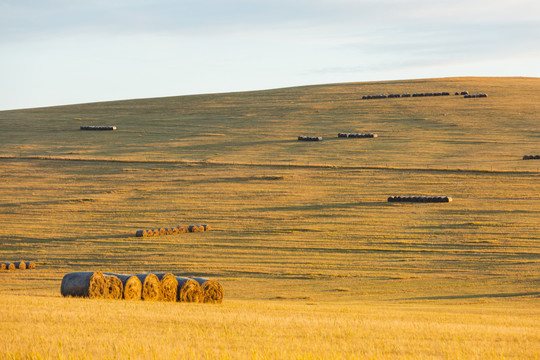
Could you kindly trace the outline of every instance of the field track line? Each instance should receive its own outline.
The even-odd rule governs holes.
[[[18,156],[0,155],[0,161],[5,160],[33,160],[56,161],[71,161],[92,162],[146,164],[175,164],[196,165],[219,166],[235,166],[258,167],[281,168],[308,168],[358,170],[375,170],[386,171],[409,172],[422,172],[433,173],[440,172],[444,173],[505,174],[523,174],[525,175],[538,174],[540,171],[536,170],[497,170],[460,168],[414,167],[371,166],[338,165],[332,164],[322,164],[310,163],[306,164],[292,163],[274,163],[234,162],[203,160],[147,160],[104,158],[82,158],[51,156]]]

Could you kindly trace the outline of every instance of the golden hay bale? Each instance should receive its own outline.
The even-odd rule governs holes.
[[[99,298],[104,298],[106,282],[106,279],[103,273],[98,271],[96,272],[74,272],[64,275],[61,285],[61,294],[64,296],[80,297]]]
[[[204,229],[204,231],[208,231],[212,229],[211,228],[210,225],[205,224],[203,225],[202,225]]]
[[[178,232],[178,228],[174,227],[171,227],[170,230],[171,230],[171,234],[177,234]]]
[[[14,263],[7,263],[6,265],[6,269],[9,270],[15,270],[16,268]]]
[[[122,283],[123,287],[123,298],[126,300],[141,300],[142,296],[142,284],[138,277],[133,275],[127,275],[111,273],[107,273],[104,275],[113,275],[120,279]]]
[[[165,235],[167,234],[167,230],[164,228],[159,228],[159,235]]]
[[[179,233],[182,232],[180,233],[185,233],[189,232],[189,226],[179,226],[178,229],[179,229]]]
[[[165,228],[166,234],[166,235],[170,235],[174,233],[173,232],[172,228]]]
[[[6,270],[6,264],[5,263],[1,263],[0,266],[0,270]]]
[[[19,261],[14,263],[16,269],[25,270],[26,268],[26,263],[23,261]]]
[[[141,281],[142,285],[142,299],[146,301],[157,301],[162,300],[162,293],[161,284],[157,276],[153,274],[149,273],[142,274],[136,274],[135,276]]]
[[[27,270],[28,269],[35,269],[36,267],[36,266],[35,262],[31,261],[27,262],[25,262]]]
[[[188,278],[182,277],[175,277],[178,283],[177,298],[179,302],[202,302],[203,295],[202,288],[196,280]]]
[[[165,301],[172,301],[172,302],[176,301],[177,295],[178,286],[178,282],[173,274],[169,273],[156,273],[156,275],[160,281],[161,285],[162,293],[162,300]]]
[[[214,280],[210,280],[205,278],[190,278],[197,281],[200,285],[203,293],[202,302],[207,303],[221,303],[224,295],[222,285],[218,282]]]
[[[122,282],[117,276],[113,275],[106,275],[106,279],[105,288],[104,298],[117,300],[122,299],[123,293],[123,284]]]

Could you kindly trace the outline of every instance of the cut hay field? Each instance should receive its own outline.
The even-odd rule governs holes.
[[[540,349],[540,160],[522,160],[523,155],[540,154],[540,78],[450,78],[440,79],[324,85],[251,92],[135,100],[0,112],[0,261],[33,260],[38,266],[35,270],[0,271],[0,358],[386,358],[539,359]],[[136,302],[61,298],[59,285],[65,272],[94,270],[121,273],[164,272],[217,279],[224,285],[225,297],[221,305]],[[211,224],[212,231],[152,237],[134,237],[137,230],[193,224]],[[453,197],[452,203],[388,203],[390,195],[445,195]],[[451,96],[361,100],[362,95],[448,91]],[[338,132],[377,132],[376,139],[338,139]],[[117,131],[80,131],[82,125],[116,125]],[[459,90],[488,94],[488,98],[466,99],[452,94]],[[324,137],[323,142],[298,142],[299,135]]]

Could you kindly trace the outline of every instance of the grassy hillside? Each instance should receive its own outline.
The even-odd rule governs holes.
[[[113,319],[124,311],[143,319],[133,334],[141,348],[122,342],[119,354],[152,358],[153,351],[176,355],[169,345],[155,345],[144,329],[172,338],[157,327],[185,333],[185,323],[167,324],[169,317],[189,318],[188,324],[207,315],[214,319],[190,334],[192,357],[317,357],[322,354],[379,358],[412,357],[441,358],[534,358],[540,350],[538,318],[540,299],[540,160],[521,161],[523,154],[540,154],[540,78],[455,78],[443,79],[325,85],[252,92],[137,100],[0,112],[0,261],[26,259],[38,262],[36,271],[0,272],[0,323],[6,323],[10,346],[0,350],[0,356],[28,356],[48,351],[52,356],[81,356],[80,347],[99,357],[116,346],[109,342],[101,349],[86,341],[94,329],[90,324],[66,339],[57,323],[64,321],[63,309],[79,316],[66,321],[65,329],[73,327],[77,319],[91,317],[88,308],[98,307]],[[218,279],[225,287],[225,302],[217,307],[60,299],[59,288],[63,273],[80,270],[98,270],[131,273],[148,271],[207,276]],[[137,229],[208,223],[213,231],[146,238],[133,237]],[[389,195],[449,195],[455,200],[448,204],[402,204],[386,202]],[[361,100],[363,94],[449,91],[451,96],[439,97]],[[44,325],[29,330],[32,338],[43,337],[41,346],[22,340],[18,329],[25,324],[24,309],[32,309],[31,319]],[[375,132],[377,139],[339,139],[337,132]],[[108,132],[79,131],[81,125],[117,125],[119,130]],[[488,93],[489,98],[465,99],[452,93],[463,90]],[[323,136],[323,142],[297,142],[297,135]],[[341,344],[336,353],[320,343],[324,340]],[[133,326],[124,325],[110,331],[113,337]],[[242,346],[230,338],[244,338],[250,340]],[[326,323],[326,317],[335,317],[335,325]],[[208,341],[219,345],[208,348]]]

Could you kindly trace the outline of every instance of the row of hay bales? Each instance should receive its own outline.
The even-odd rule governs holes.
[[[524,160],[539,159],[540,159],[540,155],[524,155],[522,159]]]
[[[202,225],[193,225],[173,227],[142,230],[136,231],[136,237],[140,237],[155,236],[177,234],[179,233],[198,232],[210,231],[210,226],[206,224]]]
[[[417,93],[409,94],[411,93],[395,94],[389,94],[367,95],[363,95],[362,98],[363,100],[376,99],[399,98],[418,97],[439,96],[448,96],[451,94],[448,92],[426,92],[424,93]]]
[[[338,133],[338,137],[343,138],[377,138],[378,136],[377,134],[373,133]]]
[[[298,136],[298,141],[321,141],[324,139],[321,137],[303,136]]]
[[[463,91],[459,92],[460,91],[456,92],[455,91],[455,95],[467,95],[470,93],[467,91]]]
[[[80,130],[117,130],[117,127],[115,126],[80,126]]]
[[[65,297],[80,297],[114,299],[155,301],[217,303],[222,303],[224,293],[222,285],[218,281],[197,277],[186,277],[176,276],[171,273],[148,273],[128,275],[87,271],[85,272],[72,272],[64,275],[61,285],[61,294]]]
[[[477,94],[468,94],[463,97],[465,98],[487,98],[488,96],[488,95],[484,93],[481,93]]]
[[[388,202],[411,202],[432,203],[447,203],[452,201],[452,198],[448,196],[391,196],[388,198]]]
[[[31,261],[16,261],[18,262],[6,263],[0,263],[0,270],[15,270],[19,269],[20,270],[33,269],[37,268],[35,262]]]

